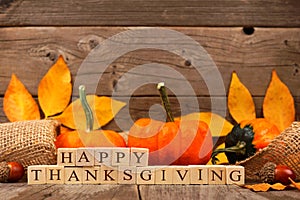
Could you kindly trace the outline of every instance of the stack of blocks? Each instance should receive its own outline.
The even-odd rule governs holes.
[[[28,167],[28,184],[244,184],[245,177],[244,172],[244,167],[240,166],[220,165],[199,165],[177,166],[148,166],[149,150],[144,148],[117,148],[58,148],[57,165],[34,165]]]

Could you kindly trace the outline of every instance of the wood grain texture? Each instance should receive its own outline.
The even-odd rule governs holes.
[[[64,0],[60,1],[56,0],[50,2],[45,0],[3,0],[0,4],[0,26],[47,26],[51,25],[60,26],[96,25],[125,26],[186,26],[239,26],[300,27],[300,16],[299,12],[300,4],[299,0],[272,0],[249,1],[239,0],[216,0],[212,1],[206,0],[189,0],[185,1],[175,0],[165,0],[161,1],[155,0],[146,1],[140,0],[129,0],[125,1],[115,0],[92,0],[84,1],[76,0],[70,1]]]

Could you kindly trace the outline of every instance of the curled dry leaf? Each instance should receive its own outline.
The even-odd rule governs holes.
[[[291,94],[288,88],[279,78],[275,70],[273,70],[272,73],[272,78],[266,93],[263,104],[263,114],[266,119],[275,124],[276,124],[280,131],[282,131],[288,127],[295,119],[295,109],[293,96]]]
[[[72,91],[71,78],[71,74],[62,56],[60,56],[54,65],[49,69],[47,73],[42,79],[39,84],[38,91],[38,98],[40,106],[44,113],[46,118],[53,115],[60,113],[66,108],[69,103]]]
[[[255,105],[252,97],[251,94],[247,88],[241,82],[238,77],[236,73],[237,72],[233,72],[228,95],[228,108],[230,113],[234,120],[238,123],[242,121],[243,120],[250,120],[256,118],[255,107]]]
[[[256,192],[265,192],[271,189],[276,190],[283,190],[287,187],[285,186],[280,183],[271,184],[265,183],[258,183],[260,184],[246,185],[242,186],[249,189],[250,189]]]
[[[233,127],[233,125],[225,119],[219,115],[214,113],[208,112],[201,112],[199,113],[192,113],[181,117],[181,119],[190,120],[198,120],[203,121],[208,125],[210,130],[213,137],[220,137],[225,136],[230,132]]]
[[[25,120],[31,120],[40,119],[40,115],[39,108],[36,102],[28,91],[22,83],[17,77],[14,73],[12,76],[4,97],[3,104],[3,108],[5,113],[7,117],[11,122]]]
[[[87,95],[87,101],[92,110],[94,118],[93,130],[97,129],[105,125],[113,119],[114,117],[126,104],[120,101],[114,100],[108,97],[99,97],[95,95]],[[81,103],[79,99],[77,99],[70,104],[60,116],[54,117],[57,119],[63,124],[68,127],[74,129],[82,130],[86,130],[86,119],[84,111]]]
[[[294,188],[298,188],[296,189],[300,190],[300,183],[296,183],[294,180],[289,177],[289,181],[290,180],[292,185],[296,187]]]

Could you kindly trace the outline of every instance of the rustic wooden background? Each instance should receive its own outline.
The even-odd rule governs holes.
[[[18,0],[0,0],[0,122],[8,122],[2,108],[4,94],[12,73],[16,74],[35,98],[37,97],[37,88],[40,80],[55,61],[62,54],[71,70],[74,81],[78,68],[90,51],[107,38],[123,31],[145,26],[155,26],[167,28],[181,32],[191,37],[202,45],[215,62],[222,76],[227,93],[232,71],[236,71],[242,81],[253,95],[258,117],[262,116],[262,106],[263,98],[271,77],[271,71],[275,68],[282,81],[289,87],[294,98],[297,112],[296,119],[300,121],[300,0],[248,0],[218,0],[212,1],[206,0],[170,1],[162,0],[158,1],[128,0],[124,1],[112,0],[74,1]],[[223,101],[226,96],[218,94],[211,95],[208,91],[202,77],[197,74],[192,62],[164,51],[144,49],[128,53],[122,56],[113,63],[104,74],[97,90],[96,94],[111,96],[116,84],[122,75],[137,65],[156,62],[167,65],[177,70],[186,77],[195,90],[201,111],[211,111],[211,101]],[[153,85],[146,85],[137,89],[130,97],[130,102],[124,110],[129,109],[130,116],[123,115],[117,119],[123,130],[130,127],[130,119],[135,120],[141,117],[148,117],[151,106],[160,102],[159,96]],[[182,115],[176,96],[171,94],[171,102],[176,116]],[[119,126],[113,121],[104,128],[120,130]],[[191,100],[192,96],[182,96],[186,106]],[[227,109],[222,107],[216,109],[216,113],[221,113]],[[196,108],[187,106],[186,112],[192,112]],[[145,74],[136,74],[144,79]],[[232,121],[227,111],[226,118]],[[123,96],[118,99],[128,99],[129,97]],[[160,112],[153,114],[159,118]],[[164,75],[156,74],[163,79]]]

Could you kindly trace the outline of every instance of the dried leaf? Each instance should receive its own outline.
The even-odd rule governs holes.
[[[228,163],[228,160],[226,155],[224,154],[226,153],[220,153],[215,157],[218,159],[218,163],[216,163],[219,164],[219,163],[222,164]],[[223,143],[216,148],[216,149],[220,149],[225,148],[225,143]],[[210,161],[206,164],[209,165],[213,165],[211,158]]]
[[[291,180],[292,185],[296,186],[294,187],[297,188],[299,191],[300,189],[300,183],[297,183],[294,181],[289,177],[290,182]]]
[[[46,118],[53,115],[60,113],[66,108],[69,103],[72,91],[71,79],[71,75],[69,70],[62,56],[60,56],[56,62],[49,70],[45,76],[41,79],[38,89],[38,97],[39,103],[44,113]]]
[[[225,136],[230,132],[233,127],[233,125],[225,119],[219,115],[214,113],[208,112],[202,112],[198,113],[192,113],[181,117],[182,119],[195,120],[199,120],[203,121],[208,124],[209,127],[212,135],[214,137],[220,137]]]
[[[36,102],[28,91],[22,83],[16,76],[15,74],[12,74],[12,76],[4,97],[3,104],[3,108],[5,113],[7,117],[11,122],[25,120],[31,120],[40,119],[40,115],[39,108]]]
[[[228,108],[230,113],[234,120],[238,123],[242,121],[243,120],[248,120],[255,119],[256,117],[255,109],[255,105],[252,97],[249,91],[240,81],[236,73],[237,72],[233,72],[230,86],[228,96]]]
[[[283,190],[287,187],[281,184],[282,183],[277,183],[272,185],[267,183],[258,183],[260,184],[246,185],[242,186],[249,189],[250,189],[256,192],[265,192],[269,190],[269,189],[278,190]]]
[[[279,78],[275,70],[273,70],[272,73],[272,78],[268,88],[266,92],[263,104],[263,111],[264,117],[274,124],[276,124],[280,131],[282,131],[288,127],[295,119],[295,108],[293,96],[291,94],[288,88]]]
[[[87,95],[87,101],[93,112],[94,117],[94,121],[93,128],[94,130],[100,127],[105,125],[113,119],[114,117],[126,104],[120,101],[114,100],[108,97],[99,97],[95,95]],[[63,124],[68,127],[73,129],[86,130],[86,119],[85,114],[79,99],[77,99],[70,104],[60,116],[54,117],[57,119]]]

